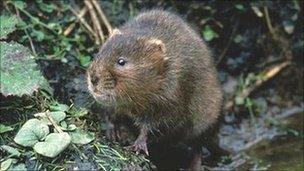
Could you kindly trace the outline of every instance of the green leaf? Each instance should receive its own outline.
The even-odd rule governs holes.
[[[69,134],[64,132],[65,133],[52,133],[47,136],[44,142],[39,142],[34,146],[34,150],[38,153],[44,156],[53,158],[55,157],[68,147],[71,141],[71,136],[70,138]]]
[[[215,38],[219,37],[217,33],[208,25],[207,24],[204,28],[203,32],[203,36],[205,41],[210,41],[214,39]]]
[[[287,132],[287,134],[294,136],[299,136],[300,135],[299,131],[291,129],[288,129]]]
[[[71,132],[69,132],[70,135],[72,139],[72,142],[78,144],[87,144],[94,140],[94,133],[90,132],[84,132],[84,131],[80,129],[76,129],[75,131]]]
[[[27,171],[26,167],[24,163],[21,163],[17,165],[12,167],[13,168],[7,169],[10,171]]]
[[[243,5],[241,4],[237,4],[236,3],[235,8],[237,8],[238,10],[245,11],[245,9]]]
[[[31,33],[32,38],[33,37],[39,42],[43,41],[45,38],[45,36],[43,32],[38,30],[33,29]]]
[[[72,117],[78,117],[76,118],[82,117],[88,114],[88,110],[85,108],[78,108],[74,107],[68,112],[70,113]]]
[[[28,26],[28,24],[22,20],[19,20],[17,24],[17,27],[20,29],[26,29]],[[26,35],[25,34],[25,36],[26,36]]]
[[[245,99],[241,97],[236,97],[235,100],[236,105],[243,105],[245,103]]]
[[[67,125],[67,123],[63,121],[63,122],[60,123],[61,127],[62,130],[67,131],[73,131],[77,128],[76,125],[72,124],[71,125]]]
[[[26,3],[22,0],[17,0],[19,1],[12,1],[15,6],[20,9],[24,9],[26,7]]]
[[[73,131],[77,129],[76,125],[72,124],[70,124],[69,126],[68,124],[67,130],[69,131]]]
[[[247,107],[252,107],[253,106],[253,102],[250,98],[246,98],[245,101],[246,108]]]
[[[237,44],[243,41],[243,36],[238,34],[233,40],[235,44],[236,43]]]
[[[57,112],[48,112],[49,114],[56,123],[58,124],[63,120],[67,117],[66,116],[65,112],[59,111],[55,111]],[[43,113],[38,113],[34,114],[34,116],[40,118],[42,122],[43,122],[48,125],[52,125],[52,124],[48,118],[46,114],[46,112],[41,112]]]
[[[28,147],[32,147],[33,146],[40,140],[44,139],[49,133],[49,127],[43,122],[37,119],[30,119],[23,125],[15,137],[14,140],[17,144]]]
[[[4,124],[0,124],[0,134],[3,133],[8,132],[14,130],[12,127],[3,125]]]
[[[14,156],[19,157],[21,154],[17,149],[6,145],[3,145],[0,147],[8,153],[12,155],[10,156]]]
[[[48,4],[44,3],[43,2],[43,1],[39,2],[38,1],[38,5],[41,10],[48,13],[54,12],[52,11],[57,8],[56,7],[53,3]]]
[[[3,171],[7,170],[11,165],[13,161],[14,160],[10,158],[6,160],[1,163],[0,170]]]
[[[50,110],[55,111],[61,111],[66,112],[69,108],[69,106],[65,104],[61,104],[56,102],[57,103],[52,103],[50,106]]]
[[[30,95],[40,87],[43,86],[47,87],[48,83],[42,75],[40,71],[37,67],[37,65],[30,52],[27,48],[17,43],[12,43],[0,42],[0,47],[1,51],[0,56],[1,67],[0,65],[1,75],[0,79],[1,81],[1,92],[4,96],[13,95],[21,96],[25,94]]]
[[[85,67],[89,66],[89,65],[91,61],[91,57],[89,56],[83,56],[85,55],[81,56],[79,60],[80,60],[80,64]]]
[[[50,28],[59,34],[61,34],[63,30],[62,25],[58,23],[54,22],[56,23],[49,23],[47,24],[49,28]],[[73,46],[70,44],[68,39],[63,37],[61,41],[61,43],[62,45],[69,44],[69,46]],[[70,50],[69,48],[68,50]]]
[[[0,18],[0,39],[6,39],[8,34],[12,32],[17,28],[15,27],[18,22],[18,18],[15,16],[5,16],[1,15]]]
[[[60,126],[62,130],[67,130],[68,126],[66,122],[67,121],[62,121],[61,123],[60,121]]]
[[[34,16],[33,15],[30,19],[33,24],[40,24],[41,22],[39,18]]]

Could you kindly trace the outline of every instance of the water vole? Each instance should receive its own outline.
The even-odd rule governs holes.
[[[216,122],[219,114],[222,99],[222,95],[219,84],[216,71],[213,60],[207,47],[199,35],[194,32],[182,19],[175,15],[161,10],[152,10],[140,14],[117,29],[113,33],[101,48],[96,57],[90,66],[87,72],[88,87],[91,93],[97,101],[106,108],[112,111],[111,116],[113,118],[123,115],[132,118],[135,125],[140,129],[140,133],[134,144],[134,148],[137,152],[142,150],[148,153],[147,146],[147,139],[149,134],[154,132],[163,131],[164,133],[159,137],[175,134],[181,139],[186,141],[195,139],[201,135]]]

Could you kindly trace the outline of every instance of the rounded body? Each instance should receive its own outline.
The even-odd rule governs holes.
[[[161,10],[153,10],[142,13],[116,30],[103,46],[88,70],[88,82],[90,91],[96,99],[106,108],[114,112],[109,114],[115,117],[121,115],[126,115],[133,119],[136,126],[152,132],[163,132],[164,137],[177,131],[181,133],[181,139],[192,139],[198,137],[211,126],[216,123],[221,106],[222,99],[222,95],[213,60],[207,47],[199,35],[194,32],[182,19],[175,15]]]

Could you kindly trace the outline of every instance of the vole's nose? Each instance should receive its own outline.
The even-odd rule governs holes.
[[[107,77],[103,78],[103,85],[105,89],[113,89],[115,86],[115,79],[112,77]]]
[[[104,71],[102,74],[102,83],[104,88],[107,89],[113,89],[115,86],[115,79],[111,72],[108,71]]]

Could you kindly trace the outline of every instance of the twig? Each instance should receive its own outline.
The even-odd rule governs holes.
[[[283,119],[287,117],[291,116],[298,113],[304,112],[303,104],[302,103],[301,107],[297,106],[292,107],[285,110],[280,114],[276,114],[274,117],[276,118],[274,119]]]
[[[81,151],[74,143],[70,144],[73,146],[78,153],[80,155],[81,155],[82,158],[88,160],[89,158],[82,152]]]
[[[254,139],[255,140],[250,141],[243,146],[243,147],[238,150],[239,151],[244,151],[248,149],[256,144],[257,144],[266,138],[262,137],[264,136],[259,136]]]
[[[112,28],[112,27],[107,18],[105,14],[102,10],[100,6],[97,1],[98,0],[91,0],[93,4],[97,10],[98,13],[103,21],[103,22],[106,27],[108,31],[108,33],[109,33],[111,34],[113,29]]]
[[[263,63],[259,64],[258,63],[256,67],[259,68],[266,68],[264,67],[269,66],[276,63],[280,63],[279,62],[284,60],[284,57],[280,57],[276,58],[267,58]]]
[[[84,26],[93,36],[93,37],[97,38],[98,37],[91,27],[85,20],[84,18],[79,16],[76,11],[72,8],[69,8],[71,12],[75,15]]]
[[[37,57],[37,54],[32,40],[27,31],[27,28],[24,28],[24,31],[27,36],[29,40],[32,51],[35,57]],[[19,19],[22,20],[20,16],[20,13],[17,7],[15,7],[16,13]]]
[[[268,81],[276,75],[282,70],[286,67],[292,63],[290,61],[286,61],[284,62],[283,62],[274,66],[267,71],[261,72],[265,74],[263,78],[264,79],[259,79],[259,80],[255,82],[255,84],[247,88],[243,89],[243,90],[238,96],[242,98],[245,98],[249,96],[252,92],[258,88],[263,84]],[[230,110],[234,105],[234,98],[225,103],[224,110]]]
[[[259,79],[254,85],[255,86],[249,87],[250,88],[244,90],[241,94],[242,97],[246,97],[254,90],[259,87],[265,82],[271,79],[272,78],[277,74],[284,68],[290,64],[290,61],[286,61],[273,67],[268,71],[266,73],[264,77],[263,75],[263,79]]]
[[[38,24],[47,29],[56,35],[58,35],[58,33],[56,32],[46,24],[40,21],[39,18],[32,16],[30,13],[23,9],[17,6],[16,7],[14,3],[11,4],[22,12],[32,20],[36,22]]]
[[[104,42],[105,38],[103,32],[101,28],[100,22],[98,21],[97,14],[96,14],[92,4],[91,1],[86,0],[85,2],[84,0],[85,5],[88,7],[89,11],[94,27],[98,33],[97,36],[98,34],[102,42]],[[96,42],[97,44],[101,44],[99,42],[99,39],[97,39]]]
[[[51,115],[50,116],[49,111],[46,111],[45,113],[47,117],[57,131],[59,133],[63,133],[63,131],[61,129],[53,119]]]
[[[275,37],[275,33],[273,27],[271,23],[270,16],[269,15],[267,6],[264,6],[264,10],[267,26],[268,28],[273,37],[274,39]]]
[[[271,22],[267,6],[264,6],[264,10],[267,26],[271,34],[273,40],[278,43],[278,46],[282,48],[282,51],[285,59],[290,60],[292,59],[292,53],[290,49],[291,49],[289,41],[287,38],[277,33],[276,31],[273,27],[271,23]]]
[[[31,38],[29,34],[28,33],[27,29],[25,27],[24,31],[26,34],[29,40],[32,51],[35,57],[37,57],[37,53],[36,52],[35,47]]]
[[[234,36],[236,32],[238,25],[238,21],[234,26],[232,32],[231,31],[231,35],[230,37],[227,45],[220,55],[220,56],[216,64],[217,65],[219,65],[222,60],[225,56],[232,42]]]
[[[74,28],[76,24],[75,23],[71,23],[73,24],[70,24],[64,32],[63,34],[66,36],[69,35]],[[80,18],[82,18],[86,13],[88,11],[86,7],[85,7],[83,8],[82,8],[78,15],[77,20],[76,22],[80,20]]]

